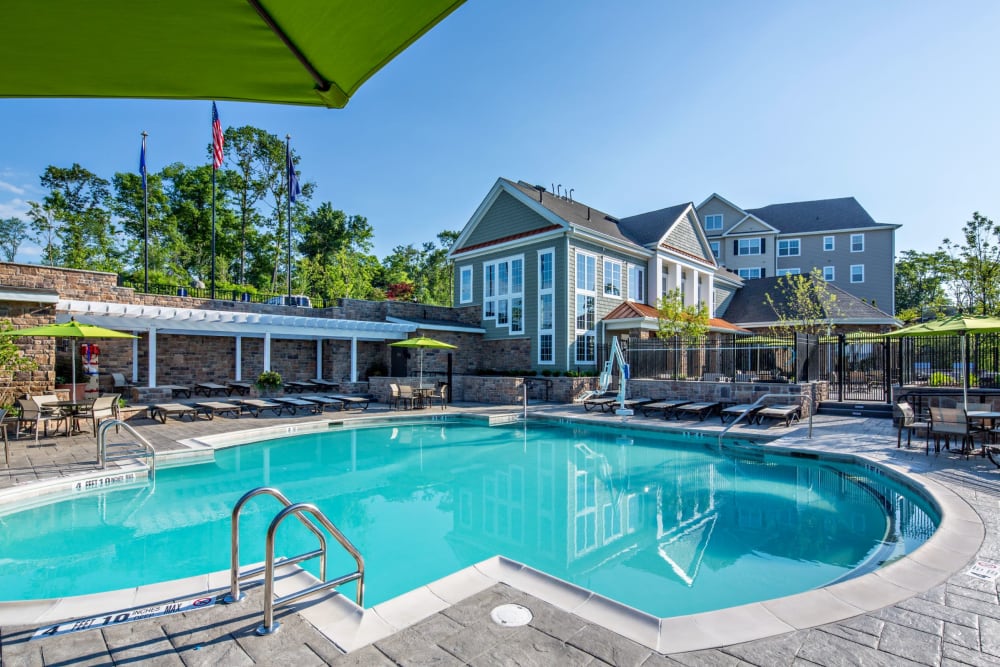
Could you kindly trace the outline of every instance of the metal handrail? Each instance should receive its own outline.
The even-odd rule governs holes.
[[[729,424],[719,433],[718,440],[718,444],[721,446],[723,436],[749,413],[750,413],[764,401],[770,398],[788,398],[790,395],[783,393],[768,393],[761,396],[752,404],[742,412]]]
[[[118,419],[111,419],[103,421],[99,426],[97,438],[98,444],[98,462],[102,470],[106,469],[106,465],[108,460],[106,455],[107,439],[106,432],[113,426],[117,428],[123,428],[134,437],[143,448],[143,452],[131,452],[129,456],[119,458],[129,458],[144,457],[150,459],[149,467],[151,476],[155,481],[156,459],[156,452],[152,445],[130,425]]]
[[[258,634],[269,634],[276,631],[280,625],[273,618],[274,608],[320,591],[329,589],[357,580],[357,605],[363,606],[363,589],[364,567],[363,558],[350,541],[314,505],[301,503],[293,504],[277,489],[270,487],[259,487],[248,492],[236,502],[231,517],[231,563],[230,572],[231,582],[230,593],[224,597],[223,602],[231,603],[241,600],[245,597],[240,590],[240,581],[264,574],[265,594],[265,612],[264,624],[257,629]],[[261,494],[271,495],[285,506],[271,522],[267,533],[265,565],[240,572],[239,561],[239,517],[242,509],[249,500]],[[320,544],[318,549],[290,558],[283,558],[279,563],[275,563],[274,552],[274,536],[278,525],[289,515],[295,515],[304,526],[317,537]],[[275,600],[273,594],[274,569],[299,563],[320,556],[320,583]],[[305,514],[311,514],[338,542],[356,561],[358,569],[354,572],[330,581],[326,580],[328,551],[326,536]]]

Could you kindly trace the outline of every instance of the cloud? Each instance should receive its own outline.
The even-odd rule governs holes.
[[[24,200],[17,198],[6,201],[0,201],[0,218],[19,217],[25,219],[29,210],[28,203]]]
[[[23,188],[15,185],[11,183],[0,180],[0,191],[4,191],[12,193],[12,194],[21,195],[25,194],[26,190]]]

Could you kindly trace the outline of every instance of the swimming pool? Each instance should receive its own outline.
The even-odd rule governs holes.
[[[278,487],[293,501],[315,502],[361,550],[366,559],[366,606],[373,605],[498,553],[657,616],[673,616],[773,598],[818,587],[870,570],[916,548],[931,535],[939,519],[927,501],[885,476],[860,466],[764,453],[757,448],[717,447],[714,438],[677,439],[639,431],[545,423],[488,427],[460,422],[422,422],[330,431],[217,451],[215,463],[159,471],[154,489],[143,487],[105,490],[2,516],[0,589],[3,600],[46,598],[111,590],[228,568],[229,515],[234,502],[248,489],[265,484]],[[278,508],[264,500],[245,509],[241,542],[244,564],[261,560],[265,527]],[[314,548],[309,534],[291,522],[279,530],[278,553],[294,554]],[[353,569],[347,557],[330,565],[333,573]]]

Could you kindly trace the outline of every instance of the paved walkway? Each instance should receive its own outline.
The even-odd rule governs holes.
[[[1000,605],[997,584],[966,575],[969,563],[955,563],[955,574],[944,584],[887,608],[836,623],[729,646],[666,656],[501,583],[459,602],[409,628],[346,655],[302,618],[301,607],[281,611],[282,631],[268,638],[254,635],[262,609],[259,587],[251,590],[249,600],[236,607],[222,605],[162,618],[33,641],[28,640],[38,626],[0,626],[0,665],[94,665],[142,663],[172,665],[314,664],[383,665],[672,665],[1000,665]],[[785,436],[776,445],[858,453],[949,487],[967,501],[983,519],[987,533],[977,558],[1000,562],[1000,471],[981,458],[966,459],[949,453],[926,457],[921,450],[895,449],[895,432],[888,421],[843,417],[822,417],[815,420],[813,438],[806,439],[806,425],[790,428],[737,427],[736,432]],[[91,435],[12,442],[13,458],[9,469],[0,465],[0,489],[95,469],[97,452]],[[160,450],[180,448],[178,441],[196,435],[298,421],[301,417],[202,420],[193,424],[169,421],[167,425],[136,422],[141,432]],[[506,601],[529,607],[534,617],[526,627],[503,627],[490,620],[490,610]],[[589,418],[606,424],[615,417],[587,414],[573,406],[532,406],[531,412]],[[473,412],[511,412],[511,407],[467,406]],[[719,429],[717,423],[681,422],[688,428]],[[636,423],[662,427],[662,420],[637,419]]]

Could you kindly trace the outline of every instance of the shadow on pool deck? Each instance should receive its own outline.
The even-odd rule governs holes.
[[[602,627],[503,584],[497,584],[384,639],[345,655],[293,609],[279,613],[284,628],[273,636],[259,637],[252,633],[262,618],[259,587],[253,589],[249,600],[238,606],[216,605],[208,609],[33,641],[26,640],[38,627],[0,626],[0,664],[115,664],[138,661],[169,665],[309,664],[380,665],[407,664],[541,664],[688,665],[1000,664],[1000,606],[996,581],[986,581],[966,575],[970,562],[957,563],[947,582],[891,606],[830,624],[722,647],[665,656]],[[894,429],[889,421],[841,417],[817,417],[812,440],[805,439],[806,424],[790,428],[739,426],[730,433],[747,436],[781,437],[773,445],[858,454],[945,486],[963,498],[981,517],[987,533],[977,555],[980,560],[1000,560],[1000,471],[981,458],[966,459],[951,453],[925,456],[922,449],[896,449]],[[96,444],[93,435],[72,436],[12,441],[11,468],[0,465],[0,493],[13,486],[96,470]],[[308,420],[301,416],[224,419],[160,423],[144,421],[134,423],[160,452],[184,447],[177,442],[193,436]],[[506,601],[528,606],[534,617],[529,625],[516,628],[500,627],[490,620],[490,610]],[[585,419],[612,425],[619,418],[608,414],[593,415],[574,405],[530,405],[531,414]],[[636,418],[637,425],[720,431],[718,420],[681,422]],[[501,413],[520,412],[517,406],[463,406],[451,412]],[[380,405],[363,414],[390,414]],[[341,418],[355,413],[326,413],[324,417]]]

